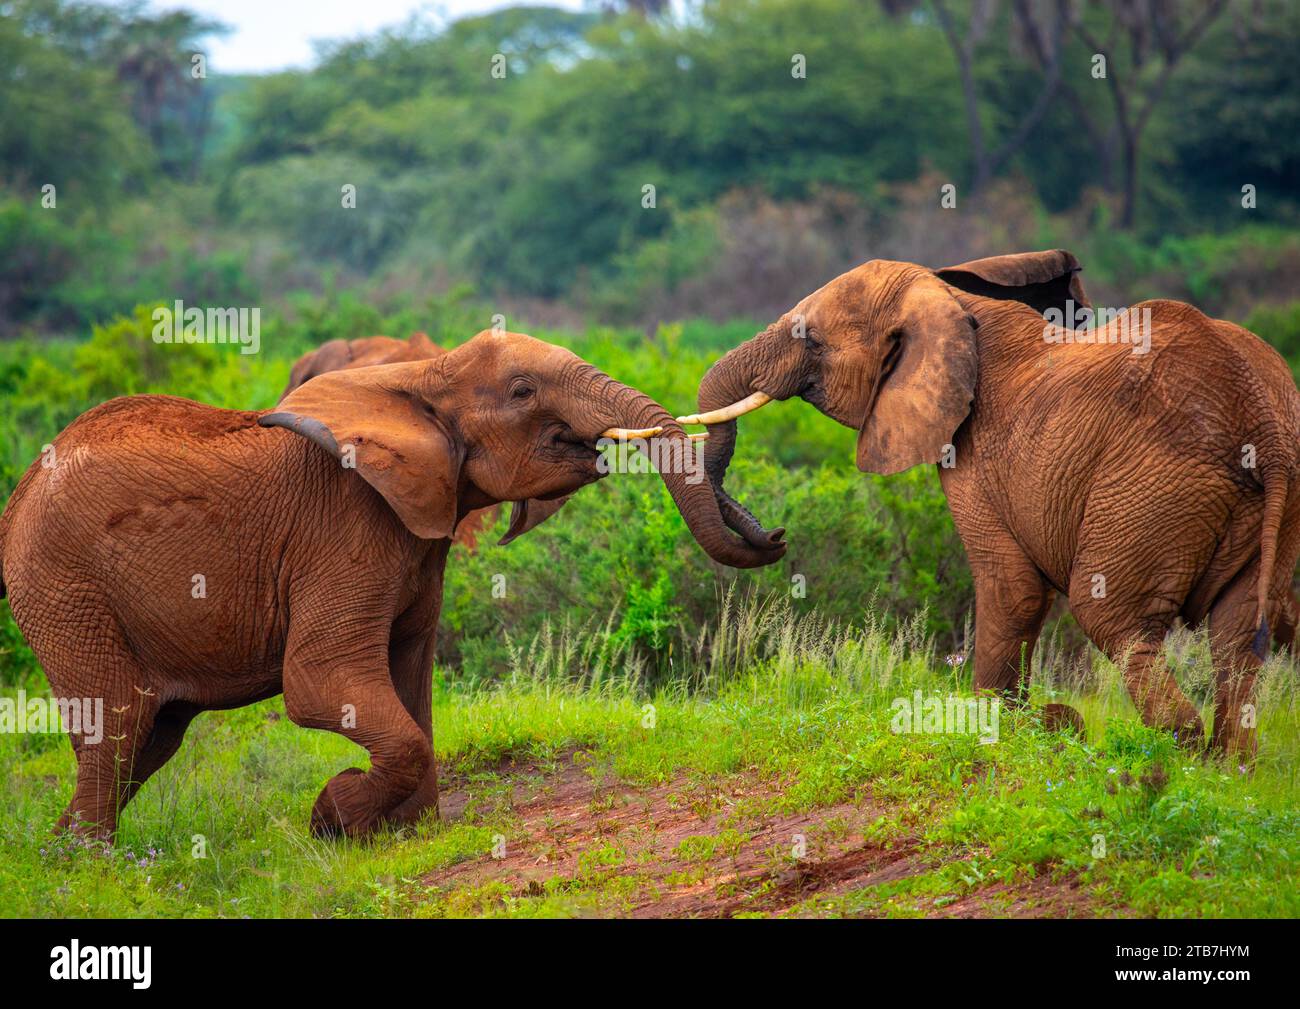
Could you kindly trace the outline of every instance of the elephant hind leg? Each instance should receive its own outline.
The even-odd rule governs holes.
[[[161,763],[151,767],[149,742],[160,706],[157,693],[140,675],[120,671],[110,679],[114,686],[100,698],[88,698],[93,702],[102,701],[101,739],[92,740],[84,734],[72,737],[78,765],[76,787],[71,801],[56,825],[56,830],[71,830],[111,842],[116,831],[121,811],[143,782]]]
[[[1214,599],[1207,614],[1212,662],[1215,674],[1215,710],[1212,741],[1214,748],[1248,766],[1257,754],[1257,716],[1255,691],[1256,677],[1267,655],[1268,639],[1258,626],[1258,591],[1262,559],[1258,553],[1233,576]],[[1281,525],[1267,603],[1267,622],[1279,644],[1296,654],[1297,602],[1292,582],[1300,546],[1300,495],[1289,501]],[[1252,526],[1248,535],[1252,540],[1257,531]]]
[[[1286,649],[1294,656],[1300,655],[1300,642],[1297,642],[1297,627],[1300,622],[1300,601],[1297,600],[1294,588],[1288,585],[1285,594],[1278,609],[1276,620],[1272,622],[1273,638],[1278,647]]]
[[[1212,635],[1211,646],[1216,678],[1215,707],[1212,742],[1215,749],[1232,755],[1244,763],[1253,761],[1257,749],[1254,687],[1262,660],[1256,655],[1249,639],[1244,642],[1225,634],[1217,642]]]
[[[1160,649],[1178,611],[1169,600],[1131,598],[1121,593],[1093,595],[1093,581],[1076,577],[1071,589],[1071,608],[1086,633],[1111,661],[1121,669],[1126,690],[1146,725],[1175,732],[1181,742],[1197,746],[1204,738],[1204,727],[1196,708],[1183,692],[1168,667]],[[1144,614],[1141,606],[1149,607]]]
[[[1161,651],[1164,634],[1157,638],[1137,638],[1116,650],[1116,654],[1107,653],[1118,664],[1122,664],[1125,685],[1146,726],[1172,730],[1181,744],[1195,747],[1201,745],[1204,738],[1204,725],[1196,708],[1183,692],[1168,667]]]
[[[1256,609],[1255,590],[1258,572],[1258,561],[1242,571],[1229,585],[1212,606],[1208,619],[1211,656],[1215,674],[1215,709],[1212,743],[1215,749],[1232,755],[1247,764],[1254,759],[1257,745],[1255,728],[1254,687],[1258,671],[1264,662],[1254,647],[1257,630],[1255,626]]]
[[[1125,686],[1145,725],[1173,731],[1183,744],[1200,745],[1205,730],[1198,711],[1181,689],[1166,663],[1161,648],[1190,591],[1193,574],[1171,569],[1153,544],[1160,542],[1153,533],[1143,539],[1130,530],[1130,539],[1118,544],[1107,539],[1107,530],[1092,530],[1096,546],[1089,550],[1086,544],[1076,558],[1070,586],[1071,610],[1090,639],[1122,672]]]

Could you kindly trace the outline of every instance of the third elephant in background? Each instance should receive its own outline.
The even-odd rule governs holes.
[[[736,442],[736,417],[770,401],[799,397],[857,433],[856,463],[862,471],[887,474],[934,462],[968,556],[976,588],[975,688],[1020,700],[1026,691],[1022,675],[1055,593],[1064,593],[1084,633],[1116,664],[1145,723],[1177,731],[1185,743],[1203,737],[1202,719],[1164,664],[1161,643],[1175,620],[1208,627],[1216,681],[1213,744],[1246,760],[1255,753],[1253,686],[1273,626],[1288,622],[1291,578],[1300,549],[1300,393],[1282,357],[1251,332],[1175,301],[1145,301],[1092,333],[1052,325],[1042,313],[1087,304],[1073,254],[1059,250],[989,258],[935,271],[907,262],[870,261],[836,278],[717,362],[700,383],[700,414],[679,420],[709,424],[705,463],[726,522],[752,543],[768,547],[779,541],[722,488]],[[1051,704],[1047,721],[1082,725],[1077,711]]]

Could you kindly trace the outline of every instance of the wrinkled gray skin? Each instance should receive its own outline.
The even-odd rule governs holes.
[[[424,332],[414,332],[405,340],[378,335],[351,340],[335,339],[301,356],[292,366],[288,383],[278,401],[282,401],[307,381],[330,372],[382,365],[435,359],[447,354],[446,350],[432,342]],[[564,496],[551,500],[532,499],[515,504],[508,529],[498,544],[504,545],[540,524],[563,507],[568,498]],[[478,532],[495,522],[500,506],[472,510],[462,518],[456,529],[454,541],[472,552],[476,547]]]

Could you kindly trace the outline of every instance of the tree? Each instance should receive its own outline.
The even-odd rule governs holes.
[[[210,103],[203,89],[204,81],[191,73],[193,56],[198,52],[198,41],[203,37],[224,29],[224,25],[184,10],[175,10],[155,16],[136,14],[120,24],[111,45],[116,65],[116,76],[131,90],[133,115],[149,137],[164,169],[173,174],[196,173],[210,121]],[[189,150],[178,150],[169,137],[167,127],[169,119],[188,129]]]
[[[204,37],[229,30],[221,23],[186,10],[177,10],[151,15],[139,0],[115,8],[76,0],[13,0],[0,7],[25,36],[42,39],[77,60],[109,67],[128,94],[132,116],[150,141],[161,166],[171,174],[196,173],[210,122],[210,99],[203,89],[204,81],[191,75],[192,61]]]
[[[1070,7],[1066,0],[1056,0],[1043,12],[1028,0],[1014,0],[1015,18],[1022,32],[1033,37],[1028,44],[1043,55],[1043,82],[1034,101],[1020,116],[1016,126],[1000,145],[991,150],[986,145],[980,109],[980,95],[974,67],[977,51],[998,15],[998,0],[972,0],[970,17],[964,26],[958,24],[944,0],[930,0],[930,6],[956,59],[963,95],[965,115],[971,148],[972,172],[969,188],[972,195],[983,189],[1004,164],[1021,149],[1055,97],[1061,78],[1061,46],[1070,18]],[[895,0],[889,0],[887,10],[898,11],[901,5]]]
[[[80,190],[80,197],[68,206],[110,202],[126,173],[137,167],[146,152],[126,110],[121,89],[97,61],[79,58],[44,37],[27,33],[20,19],[0,17],[0,137],[0,186],[18,189],[53,184],[61,197],[70,189]]]
[[[1063,81],[1061,88],[1068,95],[1075,115],[1093,140],[1102,160],[1106,188],[1123,193],[1119,226],[1130,229],[1135,222],[1138,199],[1140,153],[1143,138],[1178,64],[1196,45],[1225,8],[1228,0],[1089,0],[1083,16],[1070,22],[1074,36],[1095,56],[1104,58],[1103,71],[1113,115],[1112,125],[1104,129],[1074,87]],[[1031,49],[1039,65],[1044,68],[1060,56],[1043,39],[1030,37]]]
[[[1235,193],[1239,198],[1242,183],[1252,183],[1270,195],[1260,200],[1261,215],[1280,213],[1286,200],[1294,205],[1298,195],[1294,180],[1300,177],[1300,133],[1294,127],[1300,120],[1300,63],[1293,57],[1300,34],[1300,7],[1286,0],[1266,0],[1218,22],[1180,72],[1187,80],[1215,82],[1212,89],[1179,88],[1177,103],[1171,103],[1172,152],[1189,185],[1207,194]],[[1237,198],[1223,205],[1240,210]]]

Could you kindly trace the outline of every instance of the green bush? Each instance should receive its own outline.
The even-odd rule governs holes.
[[[1287,305],[1265,306],[1256,309],[1243,321],[1242,325],[1259,336],[1279,351],[1291,366],[1294,374],[1300,375],[1300,301],[1294,301]]]
[[[510,650],[548,628],[610,627],[609,645],[656,677],[671,676],[674,660],[696,647],[700,628],[715,621],[726,592],[773,593],[789,599],[795,612],[858,622],[873,603],[903,621],[924,613],[929,630],[946,643],[958,644],[972,599],[969,574],[935,474],[924,468],[890,479],[863,477],[852,464],[853,435],[805,405],[788,402],[746,418],[727,487],[769,525],[785,525],[791,549],[782,564],[744,573],[713,564],[695,542],[655,474],[615,474],[580,493],[554,518],[505,548],[495,545],[505,529],[507,514],[481,536],[475,554],[456,547],[447,568],[438,657],[472,680],[499,677],[509,668]],[[292,315],[276,316],[263,324],[261,354],[244,356],[233,346],[161,345],[152,341],[151,305],[94,329],[89,340],[0,345],[0,387],[7,403],[0,424],[9,447],[0,460],[0,488],[6,495],[47,442],[80,413],[114,396],[166,392],[229,408],[264,408],[275,402],[296,354],[329,338],[424,329],[447,346],[489,323],[490,314],[461,292],[426,306],[386,315],[346,294],[296,301]],[[581,333],[537,332],[645,391],[672,409],[693,406],[698,379],[717,355],[754,332],[749,323],[720,326],[696,322],[662,328],[650,339],[635,331],[596,327]]]
[[[895,477],[862,476],[853,465],[853,434],[805,404],[794,401],[774,405],[743,420],[727,488],[769,526],[785,526],[790,547],[781,564],[743,573],[714,564],[696,545],[657,475],[616,473],[573,498],[554,518],[505,548],[495,545],[507,526],[507,513],[480,536],[476,553],[455,547],[447,571],[437,657],[470,680],[494,679],[509,669],[512,649],[551,629],[609,628],[608,642],[653,677],[671,676],[675,661],[698,647],[699,628],[718,621],[722,599],[729,591],[787,598],[794,612],[855,624],[868,612],[887,613],[900,623],[918,619],[943,649],[961,649],[974,598],[969,570],[934,470],[921,467]],[[444,345],[453,346],[490,322],[490,311],[464,291],[385,314],[348,292],[292,299],[292,309],[263,323],[262,354],[245,356],[233,347],[154,344],[149,305],[94,330],[89,340],[0,344],[0,432],[7,446],[0,458],[0,493],[7,494],[44,445],[80,413],[113,396],[147,392],[170,393],[229,408],[265,408],[276,400],[296,355],[328,339],[423,329]],[[638,331],[595,326],[579,333],[535,330],[537,336],[566,346],[616,377],[637,386],[673,410],[693,407],[699,377],[722,352],[754,333],[755,324],[693,321],[661,327],[649,338]],[[1300,302],[1283,308],[1258,308],[1245,323],[1295,362],[1300,361]]]
[[[42,208],[35,201],[25,202],[12,198],[0,200],[0,292],[0,328],[10,319],[33,319],[47,309],[40,292],[62,282],[70,272],[76,259],[76,238],[72,232],[61,225],[56,213]]]

